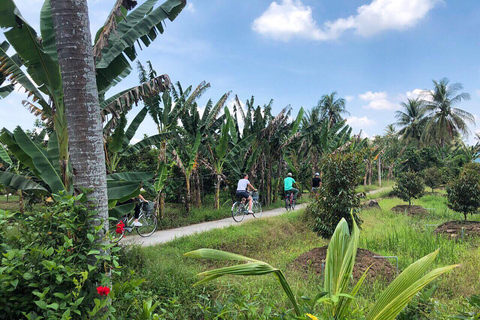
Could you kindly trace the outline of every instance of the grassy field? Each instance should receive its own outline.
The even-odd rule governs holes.
[[[306,227],[299,211],[273,218],[254,221],[240,226],[230,227],[179,239],[163,245],[145,248],[131,248],[123,259],[127,269],[133,269],[137,272],[128,276],[146,278],[138,298],[162,299],[163,317],[170,319],[207,319],[213,314],[225,313],[231,318],[265,319],[282,315],[290,306],[274,277],[270,275],[258,277],[232,277],[220,278],[205,286],[192,287],[193,283],[198,280],[197,273],[211,268],[229,265],[224,262],[196,260],[184,257],[183,253],[200,248],[213,248],[234,252],[265,261],[284,271],[295,293],[299,296],[312,296],[320,290],[324,280],[312,274],[307,276],[290,267],[290,263],[301,254],[313,248],[326,245],[327,241],[318,237]],[[455,313],[464,302],[464,297],[480,292],[479,272],[480,268],[480,239],[471,238],[464,241],[456,241],[433,235],[433,229],[426,224],[438,224],[450,220],[460,220],[462,216],[447,209],[444,198],[438,195],[428,195],[414,202],[429,209],[429,214],[421,219],[393,213],[388,209],[403,202],[397,198],[381,199],[380,204],[382,210],[363,211],[360,215],[363,220],[360,246],[380,254],[398,256],[401,270],[417,259],[439,248],[440,253],[436,261],[436,266],[461,263],[461,267],[444,276],[436,283],[438,287],[434,296],[438,303],[438,308],[442,314]],[[364,285],[357,300],[359,308],[368,307],[387,285],[379,280]],[[471,220],[480,220],[478,215]]]

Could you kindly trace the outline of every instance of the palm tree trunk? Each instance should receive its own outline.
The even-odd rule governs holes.
[[[104,239],[103,234],[108,228],[108,215],[105,155],[103,151],[103,137],[93,55],[87,4],[87,0],[51,0],[52,14],[57,46],[58,57],[62,78],[65,110],[68,124],[68,138],[73,177],[73,184],[75,193],[82,193],[84,189],[92,190],[87,196],[89,208],[95,215],[91,222],[94,226],[103,224],[99,239]]]
[[[271,184],[272,166],[271,161],[268,161],[267,164],[267,177],[266,181],[267,187],[267,197],[266,204],[269,205],[272,203],[272,182]]]

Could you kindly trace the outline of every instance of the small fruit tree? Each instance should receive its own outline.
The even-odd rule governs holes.
[[[475,214],[480,206],[480,185],[479,176],[474,170],[465,170],[460,176],[460,177],[447,186],[447,191],[448,207],[454,211],[462,213],[466,222],[467,219],[467,214]]]
[[[417,199],[422,196],[425,188],[424,180],[419,173],[411,171],[406,171],[408,172],[403,173],[397,178],[396,183],[394,190],[400,197],[403,201],[408,201],[410,207],[412,199]]]
[[[424,180],[426,185],[432,189],[433,193],[434,189],[439,187],[442,181],[442,177],[440,172],[438,168],[434,167],[430,167],[432,168],[427,168],[424,172]]]
[[[357,214],[360,206],[360,197],[355,190],[361,178],[359,170],[362,159],[361,155],[353,153],[337,153],[325,157],[323,163],[323,182],[315,202],[309,205],[306,210],[306,216],[309,220],[313,221],[312,228],[318,235],[326,238],[330,238],[334,232],[335,228],[342,218],[346,220],[350,228],[353,226],[352,215],[358,225],[361,221]]]

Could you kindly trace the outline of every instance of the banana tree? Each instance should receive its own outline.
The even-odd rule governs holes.
[[[202,117],[199,113],[197,104],[190,98],[194,95],[199,96],[194,92],[189,98],[184,101],[181,99],[176,99],[176,102],[186,104],[185,112],[180,115],[182,130],[177,133],[175,137],[175,145],[173,146],[172,155],[175,162],[181,171],[185,178],[186,188],[186,206],[187,212],[190,211],[191,201],[191,194],[190,179],[197,168],[200,161],[199,156],[200,145],[206,140],[208,136],[217,130],[223,122],[224,116],[217,117],[228,97],[228,93],[224,94],[214,106],[211,99],[207,102]],[[200,206],[199,197],[199,190],[196,190],[197,198],[197,206]]]
[[[238,143],[236,128],[232,116],[231,116],[227,107],[225,107],[224,112],[226,119],[220,130],[218,135],[209,135],[207,141],[208,141],[206,147],[208,151],[209,161],[204,161],[204,164],[215,174],[216,178],[215,189],[214,206],[215,210],[220,208],[220,185],[226,178],[223,173],[225,164],[228,163],[234,163],[236,158],[242,158],[250,146],[255,137],[254,134],[247,136]]]
[[[18,126],[12,133],[5,128],[1,131],[0,140],[17,159],[20,163],[29,169],[33,176],[35,176],[41,183],[32,180],[31,177],[26,176],[4,171],[0,171],[0,182],[6,186],[18,190],[31,191],[46,194],[72,193],[71,188],[67,188],[63,183],[60,173],[58,163],[58,145],[53,134],[49,142],[46,150],[42,145],[34,141]],[[142,185],[148,186],[148,181],[153,178],[153,174],[144,172],[127,172],[107,175],[108,199],[110,208],[113,208],[117,203],[136,196],[140,193],[140,189]]]
[[[20,85],[27,94],[27,99],[22,102],[31,112],[45,120],[55,130],[58,144],[60,173],[63,185],[68,189],[70,182],[68,167],[68,139],[66,115],[63,100],[63,91],[53,28],[50,0],[44,2],[40,15],[40,37],[21,15],[13,0],[3,0],[0,9],[0,25],[8,42],[4,42],[0,47],[0,83],[6,79],[13,85]],[[105,23],[97,34],[94,47],[97,85],[101,103],[101,118],[105,121],[108,115],[112,115],[109,125],[112,130],[122,113],[129,110],[134,103],[163,91],[171,85],[167,75],[160,76],[141,85],[123,91],[107,99],[104,98],[105,92],[118,83],[130,73],[131,67],[127,59],[135,60],[136,56],[135,42],[140,41],[147,47],[163,30],[162,22],[167,19],[173,21],[186,5],[186,0],[168,0],[154,9],[157,0],[148,0],[127,15],[127,9],[132,9],[137,2],[118,0]],[[5,97],[13,88],[7,85],[0,88],[0,97]],[[11,45],[16,53],[10,56],[6,53]],[[24,65],[26,72],[21,69]]]
[[[212,249],[201,249],[186,253],[187,257],[208,259],[240,261],[245,263],[203,272],[198,275],[204,277],[194,285],[204,284],[225,275],[256,276],[270,274],[274,275],[279,282],[293,308],[296,317],[302,317],[306,315],[319,312],[329,319],[345,319],[348,315],[349,307],[362,285],[368,272],[368,268],[353,288],[349,290],[359,241],[359,229],[355,222],[351,234],[346,220],[342,219],[337,226],[328,248],[325,264],[325,274],[323,290],[313,298],[303,297],[299,301],[295,296],[283,272],[265,262],[236,254]],[[377,300],[366,316],[366,320],[393,320],[406,306],[415,295],[427,285],[443,274],[459,266],[455,265],[438,268],[426,273],[440,251],[437,250],[415,262],[404,270],[385,290]],[[319,309],[315,306],[320,303],[326,307]],[[307,301],[302,305],[301,300]]]

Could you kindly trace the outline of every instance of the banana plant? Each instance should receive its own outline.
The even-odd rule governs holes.
[[[43,183],[41,184],[37,183],[29,177],[5,171],[0,171],[0,182],[6,186],[18,190],[30,191],[49,194],[72,193],[71,188],[67,188],[63,183],[57,163],[54,159],[58,159],[58,145],[55,140],[56,135],[52,135],[46,149],[40,144],[34,141],[18,126],[12,133],[5,128],[1,131],[0,140],[17,159],[23,165],[28,168],[33,175]],[[153,174],[142,172],[126,172],[122,173],[111,174],[107,176],[107,186],[109,206],[114,207],[117,202],[121,202],[136,196],[140,193],[140,189],[142,185],[148,186],[148,180],[152,179]],[[2,159],[5,155],[1,151]]]
[[[351,279],[359,240],[359,230],[354,220],[351,235],[346,220],[342,219],[337,226],[331,241],[328,247],[325,268],[324,292],[321,292],[312,299],[304,299],[308,303],[302,308],[300,301],[295,296],[282,271],[265,262],[232,253],[211,249],[200,249],[183,254],[192,258],[241,261],[245,263],[203,272],[198,275],[204,278],[193,285],[197,286],[208,282],[225,275],[256,276],[268,274],[273,274],[278,280],[293,307],[295,316],[299,318],[315,312],[315,306],[319,303],[324,307],[320,312],[330,318],[341,320],[347,317],[351,303],[360,289],[369,269],[367,269],[353,288],[349,290],[349,283]],[[454,265],[438,268],[426,273],[439,253],[439,249],[415,262],[404,270],[386,289],[377,300],[366,316],[366,320],[393,320],[406,306],[415,295],[427,285],[440,276],[458,266]]]
[[[7,41],[0,45],[0,84],[7,80],[11,83],[0,88],[0,98],[6,97],[14,85],[22,86],[28,97],[23,103],[31,112],[45,120],[54,130],[57,136],[60,172],[63,184],[68,190],[70,182],[70,174],[68,170],[68,137],[66,116],[63,101],[63,91],[57,55],[50,0],[45,0],[40,13],[40,36],[21,15],[13,0],[3,0],[0,9],[0,26],[4,31]],[[101,106],[101,116],[103,121],[107,121],[107,116],[112,115],[107,128],[112,131],[117,124],[121,114],[127,111],[139,101],[162,92],[170,86],[170,81],[167,75],[159,76],[140,85],[123,91],[107,99],[104,98],[105,92],[118,83],[132,71],[128,60],[134,61],[136,57],[135,43],[141,41],[146,47],[164,30],[162,22],[167,19],[173,21],[186,5],[186,1],[178,0],[168,0],[156,8],[157,0],[147,0],[130,13],[126,12],[136,6],[136,1],[117,0],[104,25],[97,34],[94,46],[97,84]],[[6,53],[10,46],[16,51],[11,57]]]
[[[214,205],[215,210],[220,208],[220,184],[226,178],[223,172],[226,163],[234,163],[235,159],[242,158],[250,147],[255,137],[255,134],[251,134],[243,139],[237,144],[237,134],[233,119],[227,107],[225,107],[224,112],[226,119],[220,130],[218,135],[208,135],[207,143],[206,147],[208,151],[208,161],[204,161],[205,166],[210,169],[216,177]],[[236,176],[240,176],[239,172]]]

